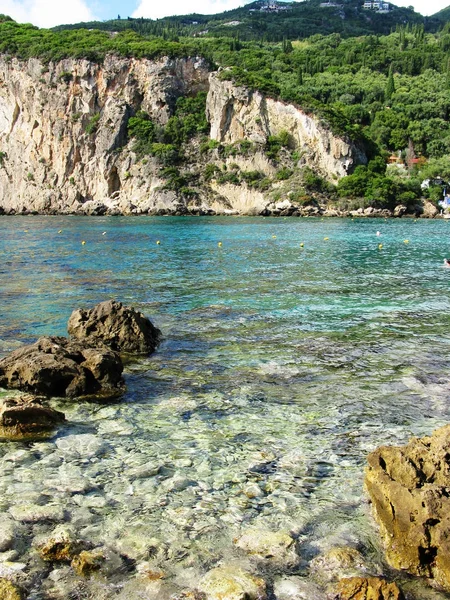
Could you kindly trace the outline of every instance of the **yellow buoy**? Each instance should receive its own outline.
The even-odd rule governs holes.
[[[409,244],[409,240],[407,239],[405,239],[404,242],[405,244]]]
[[[28,233],[30,231],[28,230],[24,230],[24,233]]]
[[[86,243],[87,242],[83,240],[82,243],[82,245],[85,245]]]
[[[62,232],[62,230],[60,230],[59,229],[58,234],[61,234]]]
[[[103,236],[106,235],[107,232],[105,230],[102,234]]]
[[[328,241],[329,239],[329,237],[325,237],[324,240],[324,241]]]
[[[160,245],[161,243],[158,239],[156,242],[157,245]]]
[[[218,247],[222,247],[222,242],[219,241],[218,243]]]
[[[276,235],[272,235],[272,238],[275,239],[278,237]]]
[[[378,247],[378,249],[382,249],[383,248],[383,244],[379,244]]]
[[[304,243],[300,243],[300,247],[303,248],[304,247]]]

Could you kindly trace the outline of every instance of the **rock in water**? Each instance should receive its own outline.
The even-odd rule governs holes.
[[[54,429],[58,425],[65,422],[65,415],[61,412],[52,409],[43,404],[43,399],[28,395],[5,398],[0,402],[0,432],[5,435],[13,437],[44,432]]]
[[[131,308],[125,307],[119,302],[111,300],[99,304],[90,310],[79,309],[73,312],[69,320],[68,327],[69,335],[80,340],[85,341],[93,345],[103,344],[115,351],[143,354],[150,354],[156,349],[161,333],[143,314]]]
[[[226,566],[218,567],[210,571],[203,577],[199,583],[199,588],[206,596],[207,600],[266,600],[266,584],[263,580],[235,566],[227,565]]]
[[[0,361],[0,387],[20,390],[39,395],[62,397],[100,396],[105,398],[114,397],[123,391],[124,383],[122,377],[123,366],[119,354],[105,348],[96,349],[83,347],[80,343],[70,341],[61,337],[43,337],[33,344],[19,349]]]
[[[402,592],[395,583],[390,583],[383,579],[372,577],[368,578],[354,577],[353,578],[343,579],[338,583],[336,596],[334,596],[334,600],[404,600],[404,596]]]
[[[22,600],[24,597],[20,588],[15,585],[11,582],[6,579],[2,578],[0,580],[0,598],[3,600]]]
[[[403,569],[413,574],[430,578],[434,584],[450,593],[450,425],[435,431],[431,436],[420,439],[414,438],[404,447],[381,447],[369,455],[365,481],[366,487],[371,498],[376,518],[379,523],[388,561],[394,568]]]

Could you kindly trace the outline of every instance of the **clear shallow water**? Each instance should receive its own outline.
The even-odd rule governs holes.
[[[53,402],[65,412],[71,424],[50,441],[33,444],[0,444],[0,507],[6,512],[16,503],[63,505],[78,534],[117,553],[128,554],[139,564],[149,557],[145,540],[154,539],[150,562],[168,574],[161,590],[147,588],[130,565],[117,568],[99,592],[96,581],[86,584],[86,597],[120,597],[169,598],[172,588],[194,586],[200,575],[222,560],[248,561],[233,545],[233,539],[249,527],[296,532],[304,562],[300,572],[307,576],[309,559],[331,546],[350,544],[379,559],[378,541],[362,487],[366,454],[382,443],[404,443],[412,435],[423,435],[450,421],[447,375],[450,363],[450,270],[442,267],[443,258],[450,255],[450,225],[448,221],[303,219],[17,217],[0,219],[0,356],[41,335],[64,335],[71,310],[113,297],[143,310],[164,333],[164,341],[155,355],[127,365],[127,392],[121,402],[110,405]],[[34,575],[32,598],[68,598],[76,582],[68,569],[59,569],[47,578]],[[26,543],[15,560],[27,565],[25,573],[38,569]],[[39,523],[22,533],[29,540],[52,529]]]

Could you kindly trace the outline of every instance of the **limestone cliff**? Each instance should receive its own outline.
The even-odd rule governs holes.
[[[361,150],[349,141],[334,135],[319,123],[318,119],[307,114],[294,106],[268,98],[260,92],[238,87],[227,81],[222,81],[214,72],[210,77],[210,85],[208,97],[208,115],[211,126],[211,138],[221,142],[229,143],[245,138],[255,142],[263,142],[271,135],[277,135],[284,130],[289,133],[295,147],[301,151],[304,161],[312,165],[327,179],[334,181],[348,174],[355,164],[365,164],[367,159]]]
[[[101,66],[85,60],[69,59],[47,65],[33,58],[25,62],[0,56],[0,212],[77,213],[86,214],[203,212],[260,213],[273,199],[245,185],[221,184],[214,180],[206,182],[200,178],[195,196],[187,197],[168,190],[158,162],[154,158],[138,159],[127,135],[127,120],[139,110],[145,110],[154,121],[164,125],[172,113],[178,97],[208,90],[207,114],[211,124],[211,139],[229,143],[246,138],[263,145],[268,135],[287,130],[303,156],[303,162],[313,166],[330,181],[341,177],[356,163],[365,161],[365,157],[350,142],[334,136],[314,119],[294,107],[266,98],[261,94],[236,87],[210,73],[206,61],[200,58],[141,60],[108,56]],[[243,171],[257,167],[268,177],[276,170],[261,152],[254,152],[252,158],[239,158]],[[183,169],[191,173],[202,173],[206,164],[194,144]],[[226,169],[226,161],[217,154],[212,159],[220,169]]]

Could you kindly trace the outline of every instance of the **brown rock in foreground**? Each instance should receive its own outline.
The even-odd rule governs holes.
[[[450,592],[450,425],[435,431],[432,436],[419,439],[414,437],[405,447],[381,447],[369,455],[365,483],[373,504],[375,516],[379,524],[386,551],[386,556],[389,562],[394,568],[403,569],[413,574],[430,578],[434,584]]]
[[[53,429],[58,425],[65,422],[65,415],[61,412],[55,410],[43,404],[43,399],[28,395],[13,397],[3,399],[0,403],[0,430],[7,435],[8,433],[13,436],[30,434],[48,431]]]
[[[123,389],[124,383],[122,377],[123,366],[119,354],[105,348],[97,349],[84,347],[80,344],[60,337],[43,337],[33,344],[19,349],[0,361],[0,387],[25,391],[34,394],[50,397],[63,397],[100,396],[105,398],[117,396]]]
[[[383,579],[372,577],[367,578],[357,577],[342,579],[337,586],[337,594],[333,600],[404,600],[404,596],[402,592],[395,583],[390,583]]]
[[[85,341],[92,345],[104,344],[115,351],[143,354],[149,354],[155,350],[159,340],[160,332],[143,314],[131,308],[125,307],[119,302],[111,300],[99,304],[90,310],[79,309],[73,312],[68,323],[68,329],[69,335],[81,341]]]

